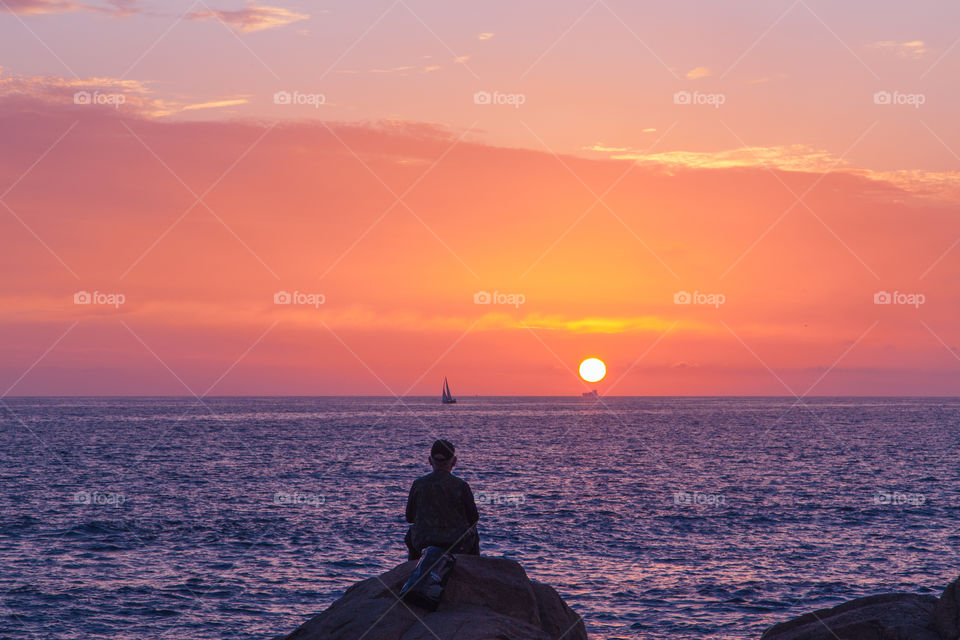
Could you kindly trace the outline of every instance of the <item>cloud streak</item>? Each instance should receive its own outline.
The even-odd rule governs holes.
[[[6,98],[8,108],[18,102],[35,105],[42,103],[52,108],[82,108],[87,112],[96,105],[78,104],[77,98],[78,94],[109,96],[105,101],[112,105],[116,102],[113,96],[122,96],[122,108],[125,114],[153,118],[166,117],[180,113],[238,106],[249,103],[251,96],[245,95],[223,97],[199,102],[182,99],[160,98],[148,84],[137,80],[103,77],[77,78],[64,78],[48,76],[25,76],[7,73],[0,67],[0,99]]]
[[[0,12],[23,16],[40,15],[63,13],[86,10],[92,10],[89,6],[84,4],[67,0],[0,0]]]
[[[893,53],[902,58],[915,59],[922,59],[928,51],[923,40],[915,40],[913,41],[883,41],[877,42],[872,45],[874,48]]]
[[[857,175],[880,183],[895,186],[914,196],[949,201],[960,200],[960,171],[899,170],[895,171],[879,171],[860,168],[826,150],[800,144],[762,147],[744,147],[711,151],[683,151],[679,150],[654,153],[623,147],[614,147],[596,143],[585,150],[602,153],[613,159],[634,161],[645,164],[667,168],[706,169],[767,168],[775,170],[820,173],[836,171],[851,175]]]
[[[310,18],[308,14],[298,13],[284,8],[262,5],[251,4],[246,7],[236,10],[225,10],[209,9],[191,12],[187,17],[193,20],[203,20],[210,19],[219,20],[241,33],[248,33],[280,27]],[[113,17],[122,18],[145,12],[138,4],[138,0],[106,0],[106,6],[68,0],[0,0],[0,12],[23,16],[50,15],[77,12],[90,12],[107,14]]]
[[[284,8],[267,6],[251,5],[242,9],[236,10],[208,10],[196,11],[189,14],[188,18],[195,20],[214,19],[219,20],[242,33],[248,33],[281,27],[310,18],[308,14],[297,13]]]

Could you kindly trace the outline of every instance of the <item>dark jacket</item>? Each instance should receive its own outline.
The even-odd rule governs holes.
[[[414,525],[411,529],[411,541],[416,549],[421,549],[429,545],[450,546],[461,540],[465,533],[477,523],[479,516],[473,494],[467,482],[446,471],[436,471],[415,480],[411,488],[406,508],[406,520]]]

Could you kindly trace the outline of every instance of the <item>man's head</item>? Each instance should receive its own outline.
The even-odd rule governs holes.
[[[435,441],[432,446],[429,460],[432,468],[438,471],[450,471],[456,463],[455,448],[453,444],[446,440],[442,439]]]

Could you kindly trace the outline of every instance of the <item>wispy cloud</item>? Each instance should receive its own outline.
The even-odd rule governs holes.
[[[210,19],[217,19],[221,21],[242,33],[247,33],[280,27],[309,18],[309,15],[295,12],[279,7],[251,5],[242,9],[236,10],[211,10],[197,11],[190,13],[188,17],[195,20]]]
[[[93,77],[81,79],[44,76],[26,76],[8,73],[0,67],[0,96],[24,95],[34,99],[50,102],[60,102],[73,92],[81,89],[96,90],[106,90],[139,94],[148,94],[149,90],[144,83],[134,80],[105,77]]]
[[[415,67],[409,65],[400,66],[389,68],[376,68],[368,70],[372,73],[393,73],[409,71],[414,69]]]
[[[878,49],[894,53],[900,57],[912,59],[921,59],[928,51],[923,40],[915,40],[913,41],[880,41],[873,44],[872,47]]]
[[[221,108],[246,104],[250,102],[249,96],[238,97],[185,105],[179,110],[186,111]]]
[[[679,150],[656,153],[644,153],[640,150],[596,144],[586,150],[610,154],[615,159],[627,159],[662,165],[693,168],[723,168],[767,166],[784,170],[811,171],[825,171],[831,168],[836,161],[834,155],[827,151],[803,145],[789,145],[762,147],[745,147],[715,151],[683,151]]]
[[[0,99],[24,98],[49,104],[75,106],[78,93],[119,95],[123,95],[122,108],[125,113],[156,118],[168,116],[183,112],[227,107],[250,103],[250,96],[239,95],[198,102],[192,102],[183,98],[164,98],[157,96],[147,84],[137,80],[107,77],[67,78],[40,76],[26,76],[8,73],[0,67]],[[110,101],[109,109],[114,110],[115,101]],[[91,105],[82,105],[88,109]]]
[[[495,34],[489,32],[486,32],[478,34],[477,39],[480,40],[487,40],[493,38]]]
[[[622,317],[597,316],[583,317],[578,318],[560,315],[531,314],[523,319],[522,325],[535,329],[563,331],[575,333],[625,333],[648,332],[662,333],[676,323],[664,317],[652,316]],[[690,323],[689,328],[695,325],[698,329],[705,330],[709,329],[709,325],[702,325],[695,323]]]
[[[126,17],[141,11],[137,6],[137,0],[106,0],[106,6],[77,2],[70,0],[3,0],[0,4],[0,12],[24,16],[57,14],[84,11],[102,13],[117,17]]]
[[[384,68],[380,67],[365,70],[367,73],[386,74],[392,74],[407,75],[411,73],[430,73],[442,69],[442,65],[433,64],[424,66],[412,65],[404,65]],[[353,74],[361,72],[355,69],[347,69],[345,70],[338,70],[334,73],[349,74]]]
[[[38,15],[62,13],[84,10],[88,10],[91,8],[86,5],[68,0],[5,0],[0,5],[0,12],[9,13],[17,15]]]
[[[786,73],[781,72],[769,76],[765,76],[746,81],[746,84],[751,85],[755,85],[762,84],[776,80],[780,80],[787,77]]]
[[[774,170],[818,173],[829,172],[850,174],[888,183],[914,196],[947,200],[954,200],[960,197],[960,172],[915,170],[877,171],[857,167],[828,151],[801,144],[760,147],[744,147],[714,151],[686,151],[678,150],[655,153],[645,153],[641,150],[598,143],[584,149],[605,154],[614,159],[623,160],[633,160],[643,164],[658,165],[666,168],[689,169],[769,168]]]
[[[686,73],[686,78],[691,80],[698,79],[710,76],[711,72],[709,68],[701,66],[699,66],[692,69]]]

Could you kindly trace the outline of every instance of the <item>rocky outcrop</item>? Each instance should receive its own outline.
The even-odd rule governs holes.
[[[762,640],[835,640],[839,637],[845,640],[877,640],[910,639],[939,640],[937,635],[928,630],[929,621],[937,601],[936,597],[911,594],[885,594],[856,599],[829,609],[819,610],[771,627],[762,636]]]
[[[957,580],[949,584],[940,597],[899,593],[870,596],[850,601],[829,609],[819,610],[769,628],[762,636],[761,640],[960,640],[960,588]]]
[[[438,611],[429,612],[399,600],[400,589],[415,567],[415,562],[404,563],[381,575],[355,584],[325,611],[310,620],[290,634],[274,640],[438,640],[587,640],[584,622],[566,604],[552,587],[529,579],[520,564],[510,560],[480,556],[458,555]]]
[[[932,615],[932,627],[943,640],[958,640],[960,636],[960,584],[959,578],[948,585],[939,599]]]

